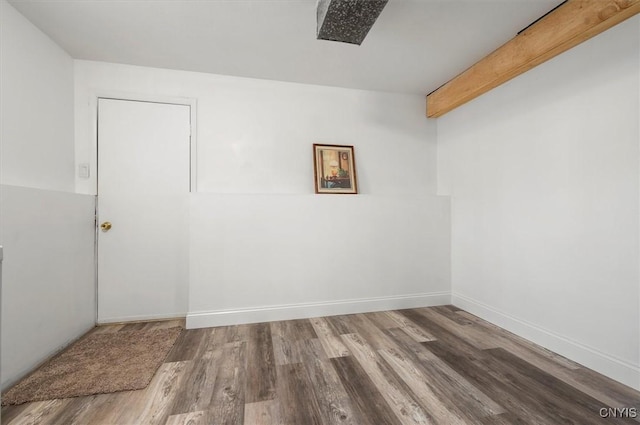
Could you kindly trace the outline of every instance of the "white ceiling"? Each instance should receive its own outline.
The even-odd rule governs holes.
[[[557,0],[390,0],[361,46],[316,40],[316,0],[10,0],[11,4],[75,58],[119,63],[351,88],[421,94],[429,93],[513,37],[520,30],[561,2]]]

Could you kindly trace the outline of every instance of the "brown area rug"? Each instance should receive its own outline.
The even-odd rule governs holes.
[[[2,405],[19,404],[29,402],[141,389],[146,387],[174,344],[183,328],[177,327],[164,329],[127,331],[108,333],[94,333],[82,338],[39,368],[33,373],[2,395]]]

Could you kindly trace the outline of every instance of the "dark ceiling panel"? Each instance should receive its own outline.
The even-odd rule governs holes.
[[[360,45],[363,41],[371,28],[386,5],[388,0],[320,0],[317,9],[317,39],[328,40]]]

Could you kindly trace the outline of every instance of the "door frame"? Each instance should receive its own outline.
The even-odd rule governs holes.
[[[140,94],[114,91],[94,91],[89,100],[91,139],[90,167],[95,177],[93,188],[95,194],[94,239],[94,261],[95,323],[100,324],[98,311],[99,305],[98,298],[99,294],[98,269],[98,243],[99,229],[98,216],[99,202],[98,184],[99,180],[98,157],[98,126],[99,118],[98,111],[100,99],[116,100],[189,106],[190,110],[190,150],[189,193],[197,192],[197,99],[182,97]]]

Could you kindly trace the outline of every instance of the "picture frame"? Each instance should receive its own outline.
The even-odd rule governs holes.
[[[358,194],[355,158],[354,146],[348,145],[313,144],[314,164],[315,194]]]

